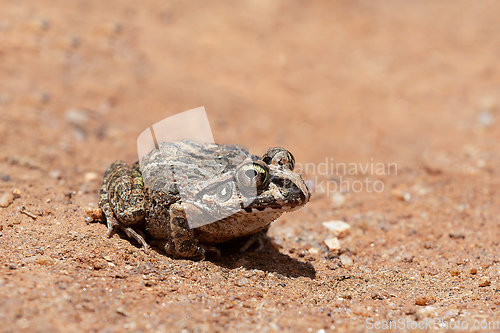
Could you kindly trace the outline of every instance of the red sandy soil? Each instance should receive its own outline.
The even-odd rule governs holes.
[[[271,1],[211,2],[209,6],[198,2],[132,1],[3,1],[0,8],[0,204],[9,205],[0,209],[0,332],[241,331],[355,332],[397,323],[400,332],[435,320],[473,330],[500,331],[500,177],[499,132],[500,74],[500,1]],[[313,195],[306,207],[273,222],[265,249],[242,254],[225,247],[221,258],[198,262],[171,259],[155,248],[147,254],[120,232],[106,239],[104,223],[85,223],[85,208],[96,207],[103,170],[114,160],[136,161],[136,137],[149,126],[171,115],[205,105],[216,141],[243,144],[259,156],[272,146],[286,146],[302,166]],[[340,250],[329,249],[323,241],[335,237],[321,222],[343,219],[352,228],[340,240]],[[397,165],[397,173],[364,171],[358,166],[391,164]],[[348,171],[325,170],[324,162],[354,164]],[[361,184],[378,182],[378,192]],[[341,192],[331,188],[345,182]]]

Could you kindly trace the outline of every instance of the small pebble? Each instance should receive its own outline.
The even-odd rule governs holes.
[[[250,281],[246,278],[243,277],[241,278],[237,281],[237,285],[241,287],[241,286],[245,286],[249,284]]]
[[[349,234],[351,228],[349,224],[343,221],[328,221],[321,224],[334,234],[333,235],[339,238],[342,238]]]
[[[398,199],[398,200],[408,202],[411,200],[411,195],[408,191],[404,190],[396,189],[392,191],[391,190],[392,195]]]
[[[329,238],[324,241],[324,242],[330,251],[338,254],[340,251],[340,243],[338,239],[339,238],[333,237],[335,238]]]
[[[3,208],[7,207],[13,202],[15,197],[13,193],[7,192],[9,193],[4,193],[0,198],[0,207],[4,207]]]
[[[490,286],[491,282],[490,280],[486,279],[482,280],[481,280],[479,284],[479,287],[485,287]]]
[[[459,276],[461,272],[457,270],[451,270],[450,273],[452,276]]]
[[[353,265],[353,261],[348,255],[344,254],[342,254],[341,256],[340,254],[340,259],[343,266],[348,267],[352,266]]]
[[[470,274],[474,275],[477,274],[478,271],[477,268],[471,268],[470,270]]]
[[[52,258],[46,255],[40,255],[37,259],[38,264],[42,265],[43,266],[48,266],[53,265],[55,264],[55,260]]]
[[[309,254],[310,254],[314,255],[319,253],[319,250],[316,248],[313,247],[308,250]]]
[[[449,233],[449,237],[455,239],[464,239],[465,237],[465,235],[461,232],[455,231],[453,231]]]
[[[102,210],[99,208],[97,208],[87,207],[85,211],[86,211],[86,220],[85,218],[86,223],[88,223],[101,220],[101,219],[103,216]]]
[[[60,179],[61,177],[61,172],[58,170],[52,170],[49,172],[49,176],[54,179]]]
[[[415,304],[421,306],[425,306],[430,305],[435,303],[435,297],[433,296],[420,296],[415,299]]]
[[[85,173],[84,177],[85,181],[92,181],[98,178],[98,174],[94,172],[89,172]]]
[[[492,125],[493,125],[495,119],[491,112],[488,110],[484,110],[480,112],[477,119],[479,124],[484,127],[488,127]]]
[[[425,318],[426,317],[434,317],[436,314],[436,307],[432,306],[424,306],[426,307],[418,308],[416,312],[421,316]]]
[[[74,109],[70,109],[65,112],[66,120],[71,124],[77,126],[84,127],[87,123],[89,119],[89,112],[86,110]]]
[[[338,208],[342,207],[345,203],[346,200],[344,195],[338,192],[334,192],[331,198],[331,201],[334,208]]]
[[[117,313],[126,317],[130,316],[129,315],[128,312],[127,313],[124,309],[120,307],[121,308],[117,308],[116,311]]]

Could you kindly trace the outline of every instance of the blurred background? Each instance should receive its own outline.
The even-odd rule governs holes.
[[[494,1],[425,1],[413,2],[391,1],[274,1],[250,0],[229,4],[221,1],[212,3],[150,1],[146,4],[129,1],[24,1],[2,0],[0,16],[0,95],[2,148],[11,151],[23,150],[43,153],[43,164],[68,159],[67,164],[74,165],[75,154],[82,157],[78,165],[89,163],[104,169],[114,159],[135,160],[137,135],[149,126],[171,115],[204,105],[208,113],[215,139],[219,142],[244,144],[257,154],[262,154],[269,146],[282,145],[294,153],[298,161],[319,163],[330,157],[340,161],[365,162],[373,159],[409,167],[424,158],[433,163],[442,150],[460,150],[464,145],[475,144],[493,150],[492,130],[498,117],[497,111],[500,76],[497,64],[500,53],[500,4]],[[61,149],[71,154],[61,157]]]

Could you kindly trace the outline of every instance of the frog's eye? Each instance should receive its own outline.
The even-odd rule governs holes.
[[[269,149],[262,159],[265,163],[269,165],[273,164],[293,171],[295,164],[295,160],[293,155],[287,150],[283,148],[279,147],[275,147]]]
[[[218,187],[216,191],[217,198],[221,201],[224,202],[228,200],[232,197],[233,192],[232,187],[230,183],[225,183]]]
[[[270,176],[269,175],[269,170],[266,164],[262,162],[258,161],[247,163],[240,166],[236,171],[235,177],[237,182],[239,186],[246,190],[254,188],[259,189],[263,189],[268,184]]]

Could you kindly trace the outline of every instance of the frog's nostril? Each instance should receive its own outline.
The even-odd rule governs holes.
[[[294,186],[297,187],[293,182],[291,179],[281,178],[282,177],[273,176],[270,181],[270,182],[275,184],[280,188],[289,188]]]

